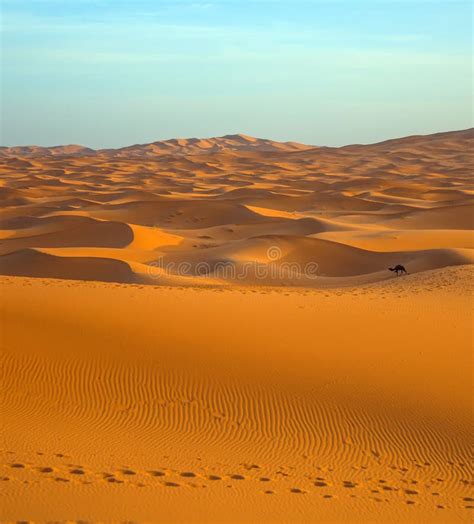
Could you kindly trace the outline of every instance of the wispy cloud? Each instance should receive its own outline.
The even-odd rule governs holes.
[[[316,128],[340,137],[342,127],[348,131],[362,125],[376,133],[382,124],[395,136],[409,133],[401,124],[417,121],[440,122],[439,128],[451,127],[471,113],[465,102],[471,94],[472,49],[471,2],[458,0],[63,0],[2,0],[2,87],[9,117],[7,125],[18,144],[24,134],[31,143],[49,133],[58,142],[82,140],[73,135],[79,121],[87,132],[87,141],[113,141],[120,126],[124,134],[146,126],[154,134],[167,116],[170,134],[192,135],[215,134],[211,121],[225,129],[232,114],[232,130],[239,121],[246,130],[255,124],[263,135],[283,130],[286,135],[305,127],[308,142],[327,142],[322,136],[310,138]],[[99,114],[101,121],[100,131],[95,124]],[[53,113],[54,123],[47,120]]]

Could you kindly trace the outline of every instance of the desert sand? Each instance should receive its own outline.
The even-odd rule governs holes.
[[[206,522],[471,522],[474,502],[471,462],[474,239],[472,166],[474,131],[468,130],[336,148],[274,142],[240,135],[209,139],[179,139],[112,150],[95,150],[78,146],[0,148],[0,252],[2,373],[0,406],[2,410],[0,481],[2,486],[1,521]],[[409,274],[398,277],[387,268],[403,263]]]

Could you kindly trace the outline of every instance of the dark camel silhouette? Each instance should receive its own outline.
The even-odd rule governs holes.
[[[399,276],[402,274],[408,274],[404,266],[399,264],[392,268],[387,268],[391,271],[394,272]]]

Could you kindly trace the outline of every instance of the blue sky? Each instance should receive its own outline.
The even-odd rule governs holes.
[[[371,142],[404,135],[472,127],[472,7],[470,1],[399,0],[2,0],[2,108],[1,145],[79,143],[94,147],[114,147],[174,137],[204,137],[240,133],[279,140],[291,140],[324,145]]]

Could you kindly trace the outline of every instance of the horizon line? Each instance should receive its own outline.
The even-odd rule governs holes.
[[[232,133],[218,136],[202,137],[175,137],[147,142],[138,142],[117,147],[96,148],[78,143],[57,144],[46,146],[31,143],[25,144],[9,145],[11,146],[0,145],[0,149],[30,148],[49,149],[72,147],[79,147],[96,152],[126,149],[131,147],[144,146],[180,140],[192,141],[193,140],[199,141],[235,138],[249,138],[260,141],[264,141],[283,144],[296,144],[306,146],[310,149],[313,148],[326,148],[337,149],[354,146],[366,146],[377,145],[392,141],[413,138],[434,136],[443,134],[458,133],[474,130],[474,126],[462,129],[453,129],[445,131],[438,131],[433,133],[411,134],[385,139],[379,141],[366,143],[358,142],[350,143],[339,146],[332,146],[317,144],[309,144],[295,140],[277,140],[250,135],[243,133]]]

